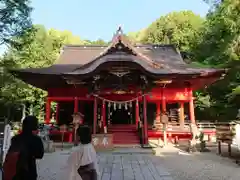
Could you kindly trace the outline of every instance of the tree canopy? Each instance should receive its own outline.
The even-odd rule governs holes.
[[[36,31],[26,31],[22,34],[15,37],[21,45],[12,44],[2,58],[0,65],[7,69],[20,68],[29,68],[44,67],[52,65],[56,60],[58,56],[63,45],[68,44],[88,44],[92,41],[86,41],[81,39],[77,36],[74,36],[71,32],[67,31],[59,31],[54,29],[46,30],[45,26],[39,25],[32,26]],[[34,113],[38,114],[44,107],[44,102],[46,94],[45,92],[41,90],[26,84],[21,81],[16,79],[9,73],[5,72],[3,77],[4,81],[1,82],[1,102],[6,104],[7,102],[11,103],[26,103],[30,104],[35,108]],[[99,40],[93,43],[104,44],[105,41]],[[28,40],[31,39],[31,41]]]
[[[181,11],[179,12],[173,12],[161,17],[154,22],[147,28],[142,36],[141,42],[144,43],[165,44],[173,44],[181,50],[184,51],[188,51],[194,42],[195,37],[202,26],[204,21],[204,19],[190,11]]]
[[[225,0],[219,3],[209,13],[203,27],[199,33],[199,37],[197,41],[192,49],[194,56],[194,60],[212,67],[220,67],[229,69],[227,74],[223,80],[216,83],[207,89],[204,96],[209,96],[212,98],[210,99],[211,105],[210,110],[214,117],[220,120],[228,120],[232,119],[236,117],[237,109],[240,106],[239,102],[240,68],[240,22],[239,18],[240,12],[240,1],[236,0]]]
[[[1,0],[0,3],[0,44],[6,43],[10,42],[12,37],[19,35],[25,31],[23,30],[25,30],[31,27],[31,23],[30,14],[32,9],[30,6],[30,1],[28,0]]]

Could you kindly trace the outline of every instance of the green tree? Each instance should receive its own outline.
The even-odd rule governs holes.
[[[134,43],[141,43],[141,42],[145,35],[146,31],[146,29],[143,29],[137,32],[129,32],[127,35],[130,40]]]
[[[224,64],[233,60],[239,60],[239,56],[240,48],[239,50],[240,40],[240,27],[239,29],[240,23],[240,19],[238,18],[240,10],[239,9],[240,5],[240,1],[236,0],[226,0],[213,11],[209,13],[207,17],[207,21],[205,22],[204,27],[199,33],[201,37],[199,42],[195,44],[197,48],[193,49],[195,54],[199,61],[206,64],[213,65],[219,65]]]
[[[65,44],[82,44],[86,43],[77,36],[72,35],[72,33],[68,31],[59,31],[52,29],[48,31],[41,25],[34,26],[35,32],[31,31],[27,31],[23,34],[14,38],[23,45],[19,46],[13,45],[9,48],[0,62],[3,67],[10,68],[29,68],[44,67],[49,66],[53,64],[57,58],[60,52],[61,47]],[[32,105],[35,112],[37,115],[43,109],[44,105],[44,101],[46,94],[45,92],[39,89],[26,84],[19,80],[15,78],[9,73],[5,72],[2,83],[0,82],[2,87],[1,90],[1,101],[7,103],[5,102],[14,103],[21,103],[23,102]],[[29,39],[33,39],[30,42]]]
[[[31,25],[30,13],[32,9],[30,6],[30,1],[28,0],[1,0],[0,3],[0,44],[6,43],[10,42],[12,37],[19,35],[23,33],[25,29],[27,29],[32,26]]]
[[[99,39],[95,41],[89,41],[89,45],[107,45],[108,43],[101,39]]]
[[[240,68],[240,21],[239,17],[240,13],[240,0],[225,0],[220,3],[211,10],[208,15],[205,23],[199,34],[199,41],[193,46],[192,51],[194,55],[194,60],[209,66],[216,67],[228,68],[229,70],[227,74],[223,80],[216,83],[207,89],[207,95],[210,95],[211,99],[210,98],[211,106],[210,108],[213,115],[216,119],[223,120],[230,120],[235,118],[237,112],[237,108],[239,108],[239,95],[240,74],[239,76]]]
[[[165,16],[162,16],[154,22],[147,28],[141,41],[144,43],[165,44],[173,44],[177,46],[180,50],[186,51],[190,49],[191,45],[194,41],[192,40],[196,39],[196,35],[197,35],[199,30],[202,26],[204,21],[200,16],[195,14],[191,11],[181,11],[179,12],[174,12],[170,13]]]

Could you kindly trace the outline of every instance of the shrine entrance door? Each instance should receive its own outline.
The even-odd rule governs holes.
[[[118,108],[114,110],[112,110],[112,122],[110,123],[115,124],[131,124],[135,123],[133,121],[132,112],[129,111],[129,109],[125,109],[124,107],[120,109],[118,109]]]

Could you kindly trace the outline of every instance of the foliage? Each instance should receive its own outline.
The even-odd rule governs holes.
[[[33,68],[40,67],[49,66],[54,63],[58,56],[61,48],[64,44],[82,44],[86,43],[77,36],[73,36],[71,32],[67,31],[59,31],[52,29],[48,31],[41,25],[34,26],[35,31],[27,31],[20,36],[15,37],[21,44],[21,46],[17,46],[14,44],[12,44],[0,62],[2,66],[9,69],[16,68]],[[20,103],[31,104],[32,108],[28,107],[33,110],[33,114],[40,114],[40,112],[44,107],[44,101],[46,94],[46,92],[26,84],[19,80],[15,78],[10,74],[4,71],[3,81],[1,83],[1,102],[8,103]],[[33,39],[30,42],[29,39]]]
[[[144,43],[165,44],[173,44],[181,50],[184,51],[190,50],[191,44],[196,37],[197,33],[202,25],[204,20],[199,16],[195,14],[191,11],[181,11],[179,12],[173,12],[161,17],[151,24],[146,30],[144,36],[141,41]]]
[[[143,29],[137,32],[131,32],[127,34],[128,38],[134,43],[141,43],[142,39],[144,38],[146,31],[146,29]]]
[[[233,119],[236,117],[237,109],[240,105],[239,102],[239,94],[240,74],[239,76],[240,68],[240,22],[239,18],[240,12],[240,1],[236,0],[225,0],[213,9],[208,15],[205,23],[199,34],[199,40],[192,49],[194,56],[194,60],[209,66],[216,67],[229,68],[228,72],[224,79],[214,84],[207,89],[207,94],[211,97],[210,102],[211,104],[210,109],[213,117],[217,118],[219,120],[224,120],[224,121]]]
[[[240,46],[239,47],[240,42],[240,38],[239,34],[240,30],[239,25],[240,27],[240,19],[238,18],[240,11],[239,9],[240,5],[240,1],[236,0],[227,0],[218,7],[214,11],[209,13],[207,17],[207,21],[205,21],[204,28],[199,32],[200,38],[199,37],[200,42],[196,43],[194,50],[195,55],[198,59],[196,60],[205,64],[214,65],[225,64],[226,61],[239,60]]]
[[[95,41],[85,40],[85,41],[87,45],[101,45],[99,46],[103,45],[103,46],[108,44],[108,43],[101,39],[99,39]]]
[[[210,5],[212,9],[213,9],[219,6],[223,1],[224,0],[202,0],[205,2]]]
[[[27,0],[1,0],[0,3],[0,44],[7,43],[11,42],[11,38],[15,36],[19,35],[23,33],[25,29],[27,29],[32,26],[31,25],[30,13],[32,9],[29,5],[31,1]]]

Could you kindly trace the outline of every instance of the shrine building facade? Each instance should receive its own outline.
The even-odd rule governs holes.
[[[186,63],[183,59],[180,52],[172,45],[157,45],[153,44],[143,45],[134,45],[129,40],[122,32],[120,27],[108,46],[84,45],[68,45],[64,46],[57,61],[52,66],[43,68],[34,68],[11,70],[14,75],[25,82],[48,92],[46,99],[45,122],[47,124],[51,123],[53,113],[57,124],[71,124],[72,119],[71,115],[75,112],[81,112],[84,116],[84,121],[92,127],[93,134],[102,133],[110,133],[114,134],[113,141],[116,144],[122,144],[127,143],[131,144],[139,143],[139,139],[137,131],[141,123],[142,131],[143,143],[147,144],[151,138],[158,138],[162,136],[160,114],[167,111],[171,121],[171,109],[177,109],[177,118],[172,118],[178,128],[178,137],[183,132],[187,132],[185,122],[186,118],[188,123],[196,123],[194,111],[194,102],[193,91],[203,88],[211,84],[220,78],[225,72],[225,70],[193,67]],[[57,105],[56,112],[51,112],[51,104],[54,101]],[[172,134],[176,134],[176,130]]]

